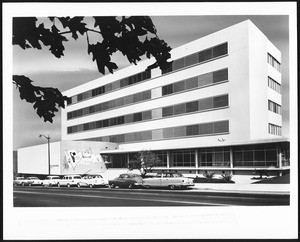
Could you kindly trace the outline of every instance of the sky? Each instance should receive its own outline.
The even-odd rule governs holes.
[[[289,137],[289,27],[289,16],[285,15],[212,15],[208,16],[198,15],[187,16],[183,15],[169,16],[160,16],[150,15],[154,24],[156,27],[158,36],[163,39],[173,48],[177,47],[222,29],[243,21],[249,19],[255,24],[282,53],[282,84],[283,92],[282,96],[283,136]],[[13,74],[18,75],[25,75],[34,81],[34,85],[46,87],[57,87],[61,92],[86,82],[93,80],[102,76],[97,70],[96,63],[92,61],[92,57],[87,54],[86,38],[83,37],[76,41],[71,41],[65,45],[66,49],[62,58],[58,59],[55,57],[45,48],[41,50],[30,49],[24,50],[17,46],[13,46]],[[53,123],[45,122],[38,116],[30,103],[20,100],[18,91],[13,85],[13,149],[46,143],[47,139],[40,139],[39,134],[50,135],[52,142],[61,140],[60,129],[61,119],[59,111],[53,119]],[[119,54],[114,57],[114,58],[120,70],[130,64]]]

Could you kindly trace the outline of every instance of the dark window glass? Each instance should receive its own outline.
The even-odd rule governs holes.
[[[142,112],[142,119],[145,120],[152,119],[151,110],[146,111]]]
[[[152,131],[145,131],[143,132],[142,133],[142,140],[152,140]]]
[[[133,95],[133,103],[134,103],[138,102],[142,100],[142,94],[141,93],[137,93]]]
[[[210,96],[210,98],[207,98],[199,100],[199,105],[198,109],[199,111],[204,110],[210,109],[213,108],[213,100]]]
[[[198,87],[198,77],[192,77],[194,78],[190,78],[186,80],[185,81],[185,89],[187,90]]]
[[[219,122],[215,122],[214,125],[214,133],[218,133],[227,132],[229,131],[229,122],[227,121],[221,121]]]
[[[84,131],[87,130],[89,130],[89,124],[87,123],[88,124],[84,124]]]
[[[173,114],[173,106],[169,106],[171,107],[164,107],[162,110],[162,116],[164,117],[168,116],[172,116]]]
[[[89,109],[89,113],[94,113],[95,111],[95,106],[90,106]]]
[[[224,69],[224,70],[217,71],[213,73],[213,83],[221,82],[222,81],[228,80],[228,69]]]
[[[124,101],[125,105],[133,103],[133,95],[129,95],[129,96],[124,97]]]
[[[106,102],[102,103],[102,110],[106,110],[109,109],[109,102]]]
[[[128,86],[129,80],[128,82],[128,78],[125,78],[120,81],[120,86],[123,87]]]
[[[109,121],[109,126],[113,126],[117,124],[117,118],[110,118]]]
[[[186,136],[186,127],[184,126],[180,126],[182,127],[175,127],[174,130],[174,137],[181,137]]]
[[[133,121],[136,122],[143,120],[142,119],[142,112],[138,113],[133,114]]]
[[[112,90],[112,84],[110,83],[106,85],[105,86],[105,92],[108,92]]]
[[[211,84],[213,83],[213,77],[212,73],[209,73],[202,75],[198,77],[199,84],[198,85],[199,87]]]
[[[101,121],[97,121],[96,124],[96,128],[102,128],[102,121],[100,120]]]
[[[203,135],[204,134],[212,134],[213,132],[213,123],[202,123],[204,124],[200,124],[199,129],[199,134]]]
[[[72,133],[72,127],[68,127],[67,129],[67,133]]]
[[[189,112],[193,112],[198,111],[198,101],[192,101],[194,102],[190,102],[186,103],[186,110],[187,114]]]
[[[175,105],[174,108],[174,115],[186,113],[186,105],[184,102],[183,104]]]
[[[213,107],[215,108],[228,106],[228,95],[224,95],[222,96],[214,97],[213,100]]]
[[[95,105],[95,112],[99,112],[102,111],[102,104],[99,104]]]
[[[117,117],[117,123],[118,125],[126,123],[125,122],[125,117],[123,116],[119,116],[121,117]]]
[[[166,95],[174,93],[173,92],[173,84],[169,84],[171,85],[163,86],[162,89],[162,95]]]
[[[227,49],[227,43],[224,43],[224,44],[217,46],[213,48],[213,56],[214,58],[220,56],[227,54],[228,50]]]
[[[147,91],[142,92],[142,100],[146,100],[151,99],[151,90]]]
[[[133,114],[128,114],[130,115],[126,115],[125,118],[125,123],[129,123],[133,122],[134,118],[133,119]]]
[[[67,101],[68,106],[69,105],[72,104],[72,98],[68,98]]]
[[[179,92],[185,90],[185,81],[179,81],[181,82],[174,83],[174,93]]]
[[[187,126],[186,129],[186,135],[189,136],[198,135],[199,133],[199,125],[189,125],[191,126]]]
[[[173,63],[173,70],[177,70],[183,68],[184,66],[184,58],[182,58],[175,60]]]
[[[141,141],[142,139],[142,132],[135,132],[134,135],[134,141]]]
[[[72,117],[72,112],[68,112],[70,113],[67,113],[67,119],[71,119]]]
[[[127,133],[129,134],[125,134],[125,142],[130,142],[134,141],[134,138],[133,133]]]
[[[104,127],[108,127],[109,125],[109,119],[104,119],[106,120],[102,120],[102,126]]]
[[[118,98],[116,101],[116,103],[117,107],[124,106],[124,98],[122,97],[123,98]]]
[[[185,59],[185,66],[189,66],[197,63],[198,61],[198,54],[191,54],[193,55],[186,56]]]
[[[174,137],[174,131],[173,133],[174,129],[175,128],[166,128],[164,129],[163,130],[163,138],[170,138]]]
[[[172,69],[172,64],[167,68],[162,70],[162,74],[166,74],[167,73],[172,72],[173,68]]]

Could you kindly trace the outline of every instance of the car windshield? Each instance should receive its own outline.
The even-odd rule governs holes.
[[[182,174],[178,173],[174,173],[173,172],[172,177],[182,177]]]

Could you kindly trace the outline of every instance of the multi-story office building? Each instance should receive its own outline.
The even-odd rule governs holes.
[[[137,65],[131,66],[63,92],[70,98],[67,107],[62,110],[62,140],[106,142],[112,142],[118,144],[112,149],[104,149],[99,153],[109,158],[113,168],[122,168],[140,150],[151,150],[159,155],[162,161],[161,167],[156,167],[157,170],[174,170],[186,173],[199,174],[206,170],[229,171],[235,174],[252,173],[254,169],[269,169],[278,172],[290,169],[287,157],[290,142],[281,134],[282,124],[281,106],[282,102],[281,81],[281,53],[251,21],[247,20],[184,45],[172,50],[172,67],[166,70],[154,69],[146,72],[146,67],[153,63],[153,59],[142,61]]]

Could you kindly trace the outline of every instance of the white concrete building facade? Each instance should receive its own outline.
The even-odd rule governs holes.
[[[282,102],[280,65],[281,61],[281,53],[251,21],[247,20],[184,45],[172,50],[172,67],[167,70],[154,69],[147,72],[146,68],[155,61],[150,59],[66,91],[62,94],[70,97],[66,108],[62,110],[62,141],[93,141],[114,143],[113,149],[107,148],[100,151],[101,155],[106,155],[114,168],[123,168],[136,152],[147,149],[157,153],[163,162],[156,170],[174,170],[186,173],[198,174],[208,170],[227,171],[237,174],[252,172],[256,169],[269,169],[280,173],[289,169],[288,155],[289,140],[281,135],[282,124],[281,107]]]

